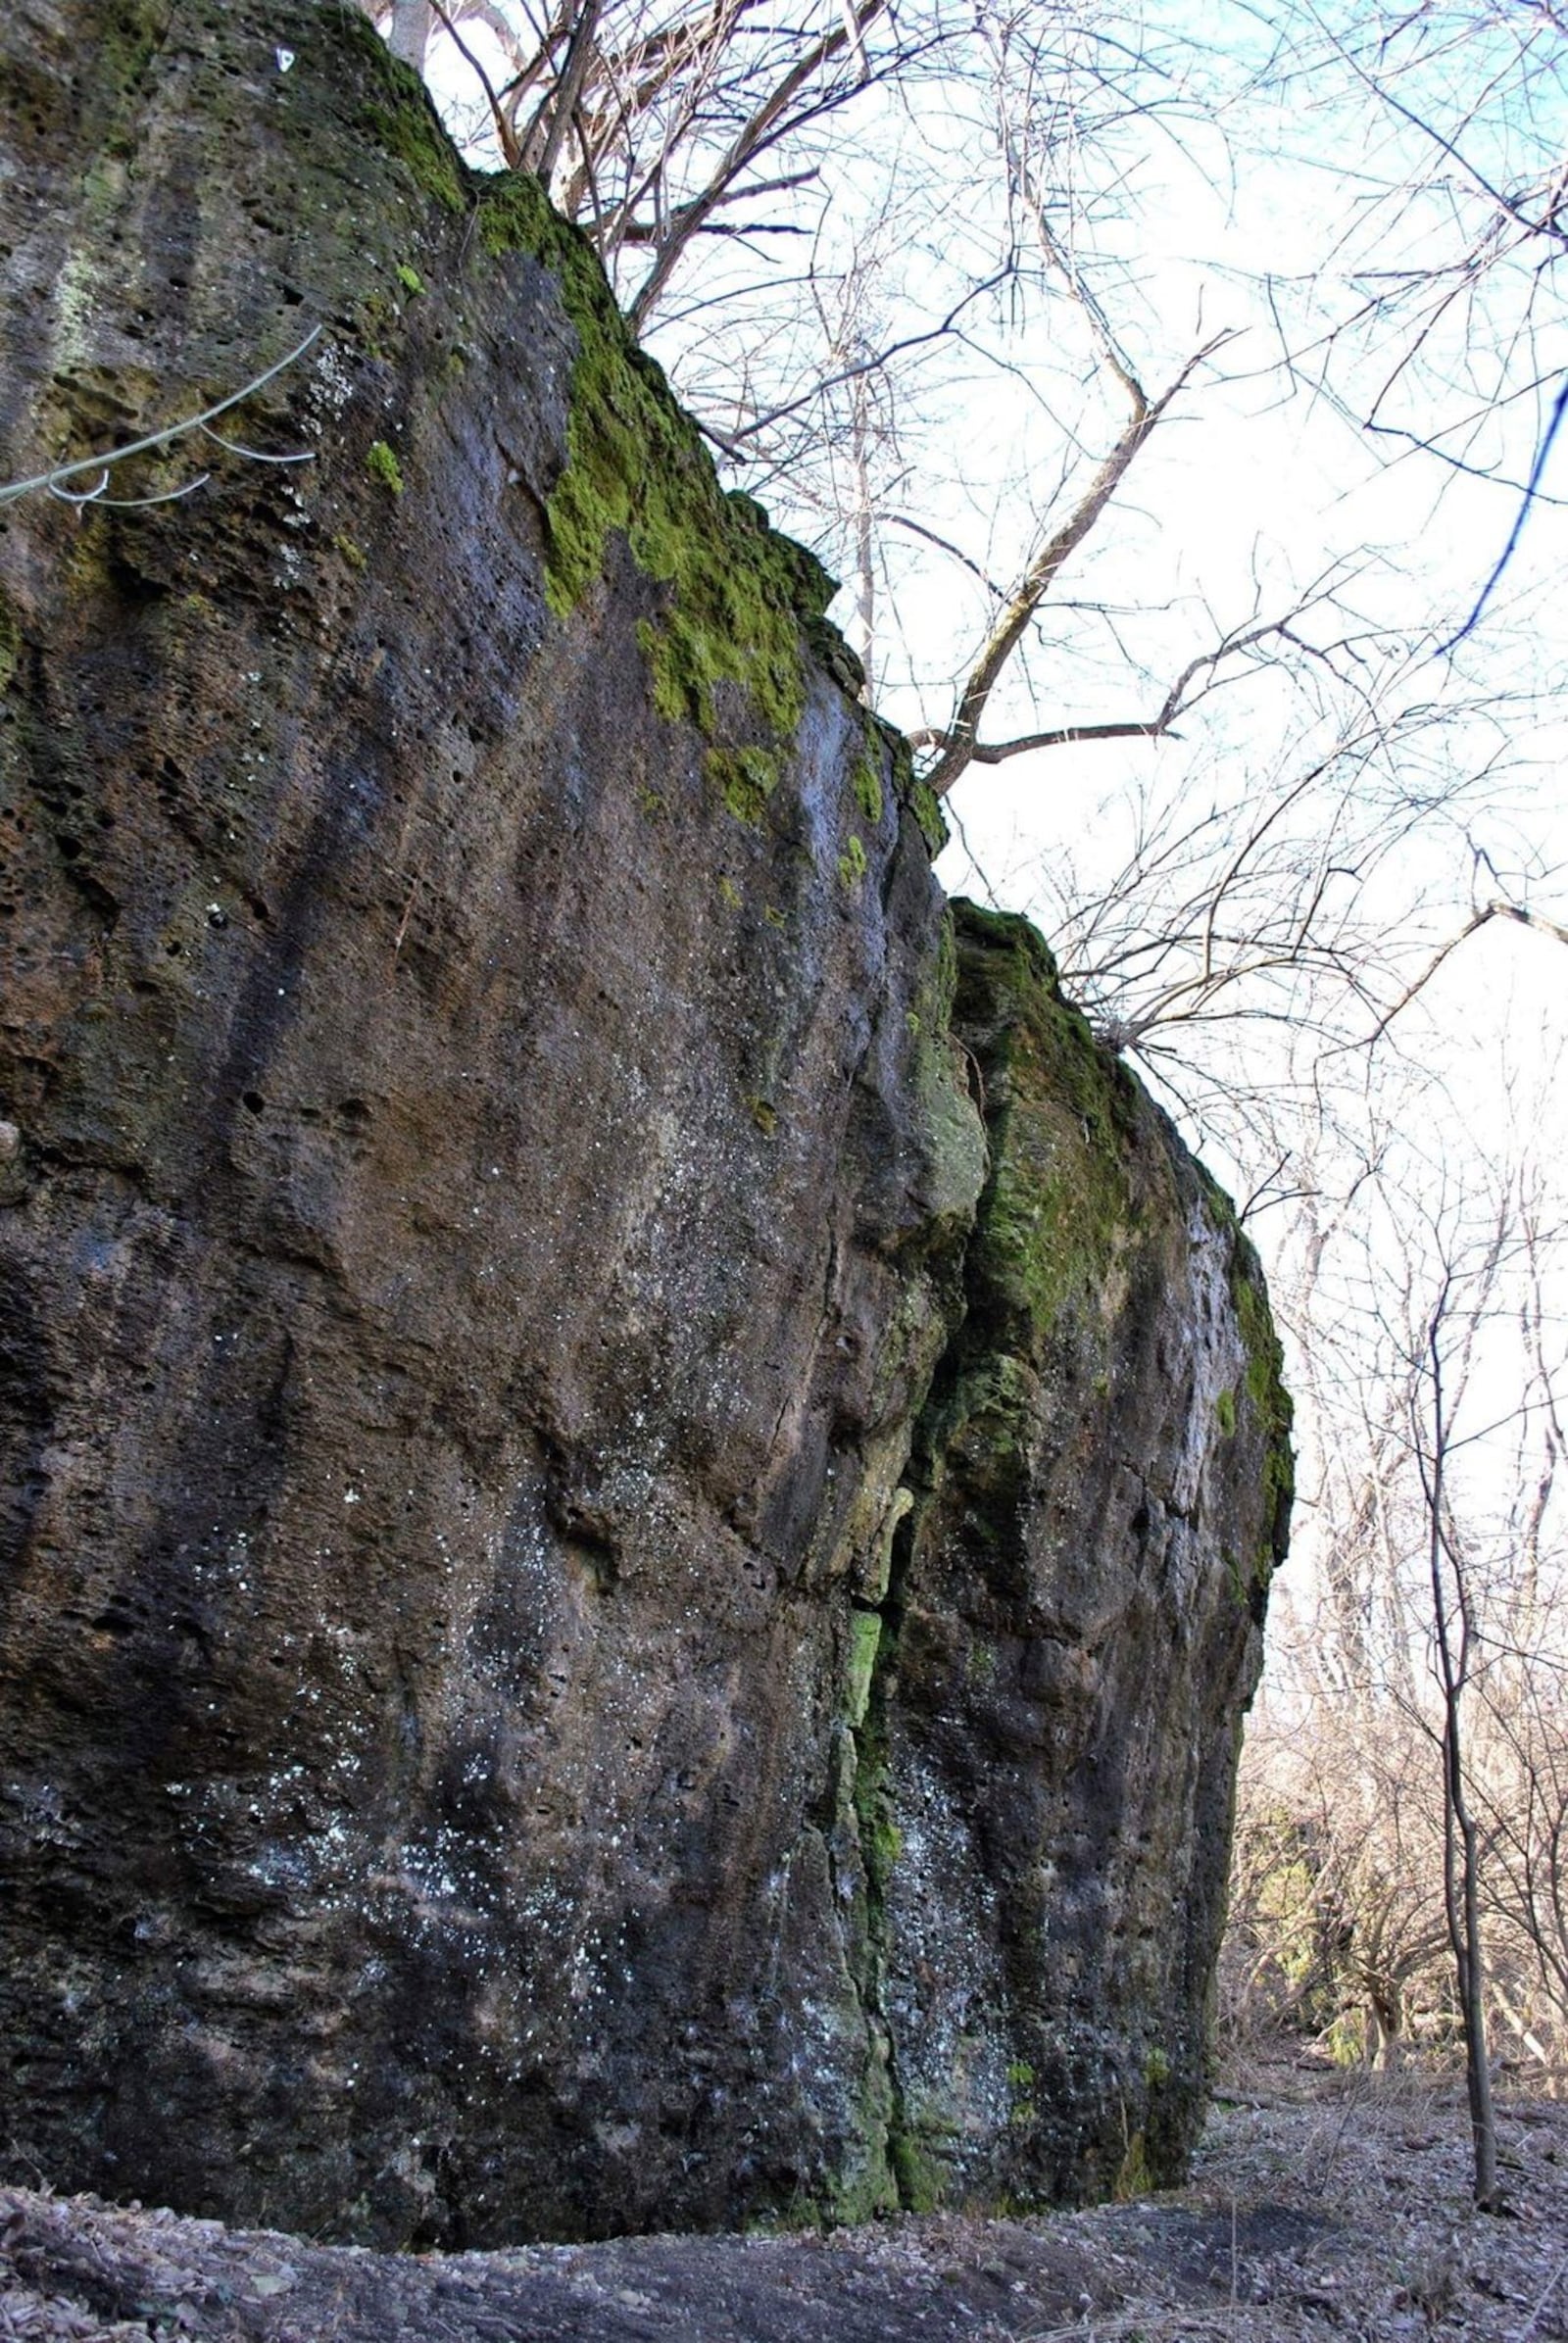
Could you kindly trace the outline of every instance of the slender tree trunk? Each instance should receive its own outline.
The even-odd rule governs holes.
[[[1443,1756],[1445,1787],[1445,1911],[1455,1970],[1465,2046],[1467,2090],[1473,2136],[1475,2202],[1484,2209],[1494,2210],[1498,2200],[1497,2139],[1487,2049],[1484,1999],[1485,1970],[1480,1927],[1478,1837],[1466,1795],[1462,1735],[1462,1705],[1470,1654],[1470,1626],[1462,1555],[1445,1534],[1447,1429],[1441,1336],[1442,1305],[1429,1328],[1428,1343],[1433,1398],[1433,1455],[1426,1486],[1433,1613],[1444,1701]],[[1455,1581],[1455,1601],[1451,1613],[1445,1581],[1446,1558]],[[1459,1640],[1456,1653],[1452,1632],[1456,1623]]]
[[[1479,1917],[1477,1832],[1465,1799],[1456,1686],[1452,1698],[1446,1689],[1446,1716],[1444,1742],[1446,1788],[1446,1912],[1454,1960],[1466,2052],[1467,2092],[1473,2132],[1476,2203],[1483,2208],[1494,2209],[1498,2195],[1497,2140],[1487,2047],[1484,2000],[1485,1975]]]

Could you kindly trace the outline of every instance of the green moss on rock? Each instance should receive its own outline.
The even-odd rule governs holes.
[[[839,854],[837,865],[840,882],[852,893],[858,893],[867,873],[868,861],[863,842],[858,835],[852,833],[844,849]]]
[[[874,827],[880,823],[883,810],[883,792],[877,764],[868,748],[857,760],[851,776],[851,787],[856,802],[868,824]]]
[[[770,796],[777,783],[780,769],[777,753],[755,746],[744,746],[738,749],[710,748],[705,758],[705,771],[709,780],[722,797],[727,807],[737,819],[754,826],[761,821]]]
[[[836,587],[810,554],[774,533],[755,500],[722,491],[696,427],[672,400],[661,369],[633,344],[595,255],[583,237],[554,213],[534,181],[507,173],[486,183],[478,213],[480,239],[489,252],[527,250],[556,275],[579,343],[569,390],[566,464],[547,504],[546,593],[551,610],[564,618],[600,578],[612,533],[622,534],[639,568],[668,589],[659,615],[640,629],[658,709],[670,722],[687,721],[719,747],[721,760],[710,769],[738,819],[759,821],[777,771],[763,764],[796,732],[806,705],[801,627],[823,612]],[[736,694],[747,712],[739,722],[763,740],[736,744]]]
[[[956,905],[968,990],[985,998],[1000,1028],[991,1101],[992,1174],[980,1202],[975,1262],[998,1301],[1043,1335],[1069,1305],[1089,1306],[1103,1290],[1133,1215],[1126,1171],[1126,1142],[1137,1116],[1130,1079],[1114,1058],[1097,1045],[1084,1017],[1062,998],[1051,952],[1028,920],[964,903]]]
[[[377,440],[368,449],[366,461],[368,473],[392,494],[399,497],[404,493],[405,483],[396,454],[386,442]]]
[[[945,2183],[942,2169],[929,2155],[914,2132],[904,2130],[895,2135],[892,2145],[892,2159],[898,2183],[901,2206],[906,2211],[918,2215],[932,2214],[944,2203]]]
[[[869,729],[878,737],[887,755],[895,800],[911,810],[931,858],[934,862],[946,847],[950,834],[938,799],[928,783],[915,776],[912,751],[904,736],[874,717],[869,719]]]
[[[408,169],[422,191],[449,210],[473,209],[477,245],[491,257],[525,252],[555,276],[577,341],[567,400],[566,462],[546,504],[545,598],[557,617],[567,617],[603,574],[611,538],[621,534],[638,567],[665,589],[658,614],[639,628],[656,706],[665,720],[693,724],[717,751],[709,771],[737,819],[760,822],[776,780],[779,753],[797,732],[807,702],[802,633],[818,629],[837,586],[810,553],[771,530],[765,511],[748,496],[723,491],[695,425],[672,399],[662,370],[632,340],[591,244],[554,210],[540,184],[527,173],[467,173],[445,136],[422,89],[369,34],[376,51],[369,134]],[[854,784],[863,810],[880,812],[881,782],[871,762]],[[424,289],[418,274],[401,261],[396,273],[406,293]]]
[[[1256,1562],[1256,1582],[1265,1586],[1272,1571],[1284,1558],[1288,1547],[1290,1516],[1295,1492],[1295,1461],[1291,1442],[1294,1409],[1283,1380],[1283,1354],[1269,1308],[1261,1267],[1251,1244],[1238,1229],[1234,1237],[1230,1281],[1231,1294],[1246,1356],[1244,1386],[1264,1443],[1263,1463],[1266,1538]]]
[[[366,112],[366,128],[374,145],[403,165],[418,191],[450,213],[460,214],[469,210],[468,176],[444,127],[420,75],[395,58],[368,21],[355,11],[343,9],[336,38],[357,45],[371,94]]]
[[[852,1730],[858,1731],[864,1722],[869,1701],[873,1676],[884,1624],[879,1612],[857,1607],[851,1614],[851,1635],[846,1701],[847,1718]]]
[[[929,785],[923,781],[912,781],[908,795],[908,802],[933,860],[943,852],[949,842],[950,833],[941,809],[940,802]]]

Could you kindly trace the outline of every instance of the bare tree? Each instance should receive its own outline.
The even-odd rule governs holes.
[[[636,331],[646,331],[680,268],[703,239],[802,233],[798,218],[770,221],[759,208],[774,197],[788,198],[816,179],[832,118],[889,81],[904,81],[956,37],[940,0],[925,0],[895,19],[888,0],[851,0],[827,13],[804,0],[796,12],[761,7],[761,0],[564,0],[545,13],[517,0],[366,0],[397,55],[421,71],[432,70],[445,43],[483,93],[486,127],[505,166],[535,174],[597,245]]]
[[[1427,0],[1418,8],[1284,3],[1275,16],[1276,49],[1264,72],[1307,141],[1328,115],[1364,123],[1363,196],[1333,265],[1314,271],[1307,284],[1277,286],[1290,365],[1372,438],[1497,488],[1495,548],[1508,548],[1513,522],[1542,484],[1534,460],[1560,419],[1560,314],[1549,273],[1568,247],[1568,176],[1559,134],[1568,80],[1568,22],[1551,2],[1499,10],[1471,0]],[[1458,632],[1467,633],[1494,578],[1482,575]],[[1390,249],[1410,251],[1413,265],[1389,268]]]
[[[1568,2073],[1568,1966],[1563,1957],[1565,1816],[1561,1745],[1568,1710],[1560,1653],[1568,1618],[1568,1576],[1558,1488],[1565,1360],[1560,1312],[1562,1216],[1542,1164],[1437,1178],[1434,1156],[1404,1135],[1368,1168],[1357,1211],[1309,1196],[1298,1212],[1298,1283],[1276,1291],[1300,1342],[1309,1441],[1302,1463],[1312,1583],[1286,1601],[1298,1623],[1276,1646],[1276,1679],[1244,1778],[1238,1912],[1243,1997],[1343,2036],[1349,2015],[1361,2011],[1352,2039],[1369,2056],[1385,2056],[1412,2029],[1452,2029],[1464,2048],[1478,2205],[1500,2202],[1492,2080],[1496,2028],[1547,2086]]]
[[[1480,1261],[1468,1263],[1446,1244],[1440,1251],[1436,1287],[1423,1311],[1419,1344],[1407,1354],[1410,1449],[1419,1477],[1425,1521],[1432,1630],[1441,1705],[1444,1838],[1444,1903],[1462,2024],[1474,2157],[1474,2192],[1478,2207],[1495,2211],[1499,2198],[1496,2128],[1487,2040],[1485,1953],[1481,1926],[1481,1840],[1471,1798],[1467,1702],[1480,1656],[1481,1628],[1472,1555],[1454,1512],[1447,1479],[1472,1368],[1481,1313],[1491,1305],[1508,1230],[1501,1210],[1483,1240]]]

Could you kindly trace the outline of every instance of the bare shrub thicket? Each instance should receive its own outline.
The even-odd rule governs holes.
[[[1325,2046],[1339,2061],[1383,2067],[1458,2048],[1461,2022],[1444,1906],[1444,1820],[1436,1717],[1322,1684],[1304,1692],[1289,1720],[1275,1698],[1252,1723],[1240,1791],[1230,1930],[1222,1977],[1222,2024],[1233,2042],[1282,2030]],[[1523,2088],[1568,2096],[1568,1703],[1558,1668],[1521,1676],[1501,1694],[1490,1689],[1476,1704],[1469,1781],[1479,1827],[1478,1869],[1491,2055]]]
[[[1370,1235],[1314,1225],[1306,1213],[1293,1309],[1309,1388],[1308,1514],[1300,1568],[1282,1589],[1274,1676],[1251,1732],[1241,1792],[1224,2016],[1236,2035],[1283,2027],[1324,2043],[1339,2058],[1384,2065],[1462,2047],[1467,1958],[1474,1972],[1481,2057],[1539,2093],[1568,2090],[1568,1568],[1560,1502],[1562,1341],[1554,1311],[1553,1242],[1539,1175],[1503,1174],[1483,1203],[1455,1197],[1434,1211],[1378,1179]],[[1466,1895],[1474,1906],[1475,1946],[1465,1945]]]

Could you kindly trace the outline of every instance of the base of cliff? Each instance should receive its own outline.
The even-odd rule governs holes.
[[[1138,2202],[1021,2221],[908,2217],[838,2233],[638,2239],[480,2255],[389,2256],[39,2193],[0,2191],[0,2334],[51,2343],[140,2343],[145,2336],[274,2343],[377,2343],[404,2333],[461,2343],[522,2333],[614,2343],[698,2335],[708,2343],[911,2343],[1074,2335],[1301,2343],[1343,2330],[1381,2343],[1437,2334],[1487,2343],[1568,2335],[1562,2237],[1568,2234],[1568,2106],[1506,2106],[1501,2116],[1513,2219],[1490,2220],[1467,2205],[1467,2135],[1460,2076],[1348,2075],[1290,2058],[1236,2077],[1209,2119],[1190,2188]]]

